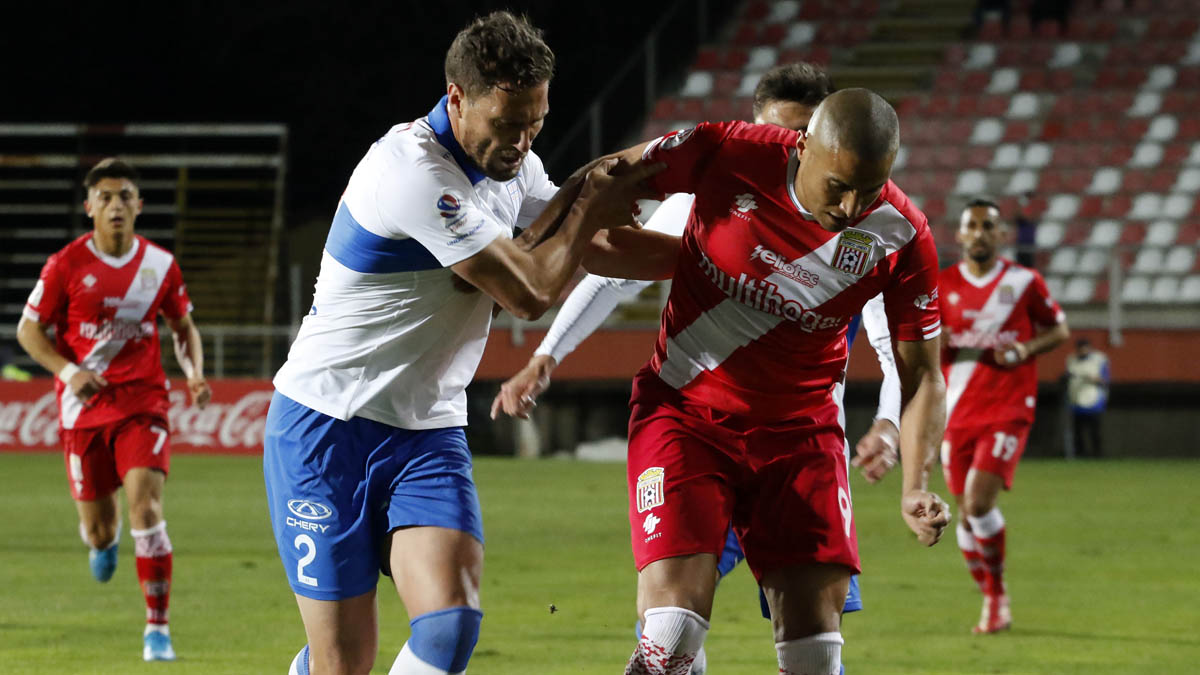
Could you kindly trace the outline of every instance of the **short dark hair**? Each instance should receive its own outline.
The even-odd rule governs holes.
[[[964,207],[963,209],[980,207],[996,209],[999,213],[1000,208],[997,202],[989,196],[974,196]]]
[[[787,101],[815,107],[836,90],[831,76],[821,68],[805,61],[775,67],[764,74],[757,85],[754,94],[753,111],[756,116],[760,114],[763,108],[772,101]]]
[[[554,73],[555,57],[542,38],[542,31],[533,26],[525,16],[518,17],[507,11],[497,11],[475,19],[457,35],[448,51],[445,62],[446,83],[458,84],[469,98],[481,95],[498,86],[517,91],[529,88],[550,80]]]
[[[127,179],[137,185],[140,179],[140,175],[132,165],[115,157],[110,157],[102,160],[90,169],[84,179],[84,186],[89,190],[102,180],[108,178]]]

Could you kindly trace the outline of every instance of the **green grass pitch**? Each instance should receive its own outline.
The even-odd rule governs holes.
[[[980,638],[969,633],[980,603],[949,532],[938,546],[924,550],[908,535],[898,513],[898,474],[875,487],[854,480],[866,612],[846,616],[844,658],[849,673],[973,674],[978,673],[1194,673],[1200,665],[1200,507],[1198,462],[1115,461],[1098,463],[1026,461],[1018,471],[1016,491],[1001,498],[1009,529],[1009,576],[1016,627],[1008,633]],[[282,673],[305,638],[270,535],[258,458],[177,456],[165,506],[176,555],[171,628],[180,660],[173,664],[143,664],[140,659],[143,614],[126,527],[118,572],[105,586],[90,579],[59,455],[0,454],[0,512],[7,516],[0,544],[0,673]],[[476,471],[485,514],[488,542],[483,594],[486,617],[470,671],[475,674],[620,673],[633,644],[634,583],[625,510],[623,467],[551,460],[480,459]],[[712,675],[776,672],[769,625],[759,617],[752,579],[743,567],[719,587],[708,647]],[[380,584],[381,638],[376,673],[385,673],[407,635],[407,621],[389,581]],[[945,494],[939,475],[932,482]]]

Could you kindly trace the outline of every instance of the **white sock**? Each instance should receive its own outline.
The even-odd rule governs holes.
[[[706,675],[707,671],[707,667],[706,652],[702,646],[698,652],[697,651],[696,657],[691,666],[690,675]]]
[[[310,671],[309,656],[310,651],[308,645],[305,645],[297,654],[289,666],[288,675],[309,675]]]
[[[972,531],[968,530],[966,526],[960,520],[956,527],[956,534],[958,546],[961,550],[970,552],[979,550],[978,544]]]
[[[149,634],[152,632],[158,632],[168,636],[170,635],[169,626],[166,624],[146,624],[144,631],[144,636]]]
[[[1004,529],[1005,523],[1004,519],[998,507],[994,507],[982,516],[967,516],[967,519],[976,537],[986,539],[994,536]]]
[[[389,671],[389,675],[461,675],[466,672],[450,673],[422,660],[413,653],[406,642]]]
[[[838,675],[841,666],[840,655],[844,640],[839,632],[826,632],[795,640],[776,643],[780,675]]]
[[[687,675],[700,649],[710,625],[697,613],[678,607],[660,607],[646,610],[641,640],[626,669],[627,675]]]

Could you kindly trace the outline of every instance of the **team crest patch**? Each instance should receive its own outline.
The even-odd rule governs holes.
[[[1010,285],[1002,285],[999,289],[999,294],[998,301],[1003,304],[1013,304],[1015,301],[1015,295],[1014,288]]]
[[[865,233],[853,230],[845,230],[841,235],[833,256],[832,266],[840,271],[860,277],[865,273],[868,262],[872,255],[874,243],[872,238]]]
[[[157,274],[154,268],[143,268],[138,271],[142,290],[154,290],[158,285]]]
[[[441,217],[445,221],[443,226],[453,230],[454,226],[460,222],[463,216],[461,212],[462,207],[460,199],[456,196],[448,192],[443,194],[437,199],[436,207]]]
[[[638,477],[636,490],[639,513],[645,512],[664,503],[663,485],[665,473],[663,467],[651,467],[642,472]]]
[[[690,138],[695,131],[695,127],[677,131],[672,135],[663,140],[660,146],[662,150],[668,150],[680,146]]]

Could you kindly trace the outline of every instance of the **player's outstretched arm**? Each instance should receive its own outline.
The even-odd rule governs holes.
[[[18,325],[17,336],[18,342],[30,357],[49,372],[55,374],[82,401],[86,402],[109,383],[100,374],[81,368],[58,353],[48,335],[49,326],[28,317],[22,317]]]
[[[950,519],[950,508],[939,496],[927,489],[928,471],[942,439],[945,428],[945,383],[940,369],[939,356],[939,338],[921,341],[900,341],[895,344],[896,363],[901,383],[902,405],[900,444],[903,467],[902,515],[909,527],[926,546],[931,546],[939,540]]]
[[[541,244],[527,252],[510,240],[499,237],[477,254],[452,266],[454,272],[488,294],[504,308],[519,318],[534,319],[542,315],[557,298],[578,267],[588,243],[597,230],[615,223],[624,223],[631,217],[631,208],[636,200],[657,196],[643,185],[646,179],[662,170],[664,166],[640,163],[623,171],[616,160],[606,160],[588,173],[578,196],[570,202],[561,226]],[[572,199],[569,193],[556,196],[547,210],[564,208],[561,200]]]
[[[875,351],[883,375],[876,418],[869,430],[858,442],[855,447],[856,455],[851,464],[860,469],[865,479],[870,483],[876,483],[894,467],[898,458],[900,407],[901,397],[900,384],[882,293],[867,302],[862,311],[862,324],[868,340]]]
[[[525,419],[536,405],[536,398],[549,387],[551,373],[564,358],[597,329],[621,301],[634,296],[650,283],[587,275],[570,294],[556,316],[543,340],[525,367],[504,383],[493,402],[491,415],[494,420],[500,412]]]
[[[192,403],[202,410],[211,398],[211,390],[203,374],[204,359],[201,337],[190,312],[178,319],[165,318],[172,332],[174,349],[177,361],[187,380],[188,388]]]

